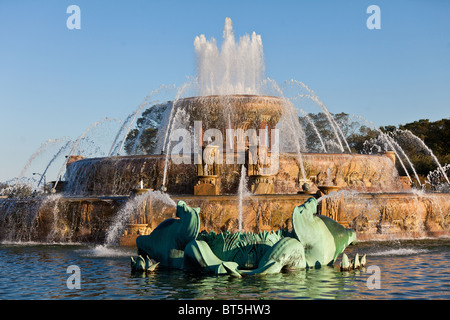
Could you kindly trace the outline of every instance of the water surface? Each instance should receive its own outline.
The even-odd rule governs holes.
[[[135,249],[114,247],[110,248],[77,244],[0,243],[0,299],[150,299],[154,300],[189,299],[226,300],[235,299],[250,300],[263,299],[280,300],[303,299],[362,299],[450,299],[450,294],[450,238],[406,241],[362,242],[345,250],[351,260],[357,252],[360,256],[367,253],[367,269],[340,273],[337,260],[336,266],[297,272],[286,272],[274,275],[244,277],[237,279],[226,275],[220,276],[199,275],[177,270],[159,270],[155,273],[147,275],[131,274],[129,257],[136,254]],[[67,280],[72,273],[67,273],[67,268],[72,265],[79,266],[81,273],[80,289],[68,289]],[[369,271],[369,266],[377,266],[380,271],[379,289],[372,289],[368,284],[373,284],[374,273]]]

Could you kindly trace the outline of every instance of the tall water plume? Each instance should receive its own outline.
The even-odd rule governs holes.
[[[231,19],[227,17],[225,23],[223,34],[223,43],[219,50],[215,39],[207,40],[203,34],[195,38],[194,43],[195,50],[197,57],[197,73],[200,95],[252,94],[261,94],[262,81],[265,69],[262,43],[261,36],[253,32],[251,36],[247,34],[243,36],[236,43],[233,29],[233,25]]]

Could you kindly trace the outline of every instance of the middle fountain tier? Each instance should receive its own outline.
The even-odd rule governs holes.
[[[367,155],[343,153],[310,153],[302,152],[300,159],[294,150],[280,150],[277,144],[288,138],[290,128],[283,127],[285,122],[282,118],[291,116],[291,105],[284,99],[276,97],[253,95],[229,95],[225,96],[204,96],[179,99],[173,103],[170,117],[160,131],[166,130],[170,138],[175,129],[189,130],[192,146],[196,141],[198,148],[192,147],[190,153],[183,153],[181,162],[178,154],[171,154],[171,148],[166,154],[126,156],[82,159],[78,158],[68,162],[65,185],[65,191],[73,195],[87,196],[116,195],[128,195],[140,185],[147,189],[159,190],[163,187],[169,194],[206,195],[237,194],[242,164],[246,167],[245,171],[248,176],[248,190],[255,194],[295,194],[299,192],[316,193],[323,186],[367,192],[385,192],[400,191],[409,187],[402,182],[395,167],[395,155],[391,154]],[[222,141],[212,141],[205,137],[210,128],[221,134]],[[279,136],[275,134],[276,129],[282,131],[283,135]],[[192,129],[199,125],[200,134]],[[164,132],[160,132],[158,136],[164,136]],[[162,172],[167,172],[164,180]]]

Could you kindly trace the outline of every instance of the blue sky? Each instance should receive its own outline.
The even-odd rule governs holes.
[[[266,75],[279,83],[292,79],[302,81],[314,90],[332,113],[343,112],[362,116],[378,125],[398,125],[425,118],[433,121],[450,117],[450,2],[445,0],[373,1],[356,0],[350,1],[234,1],[108,1],[56,0],[26,1],[0,0],[0,153],[0,181],[8,180],[18,176],[31,155],[47,140],[68,137],[75,139],[93,123],[107,117],[124,120],[150,92],[162,84],[182,86],[187,77],[195,77],[194,37],[201,34],[221,41],[225,17],[231,17],[236,37],[255,31],[262,36],[266,66]],[[66,26],[67,6],[77,4],[81,10],[81,30],[69,30]],[[366,26],[367,6],[377,4],[381,10],[381,30],[369,30]]]

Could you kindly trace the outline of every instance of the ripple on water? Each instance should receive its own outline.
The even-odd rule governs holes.
[[[409,255],[413,255],[427,253],[430,251],[426,249],[401,248],[397,248],[399,249],[391,249],[374,252],[370,253],[371,256],[396,256]]]

